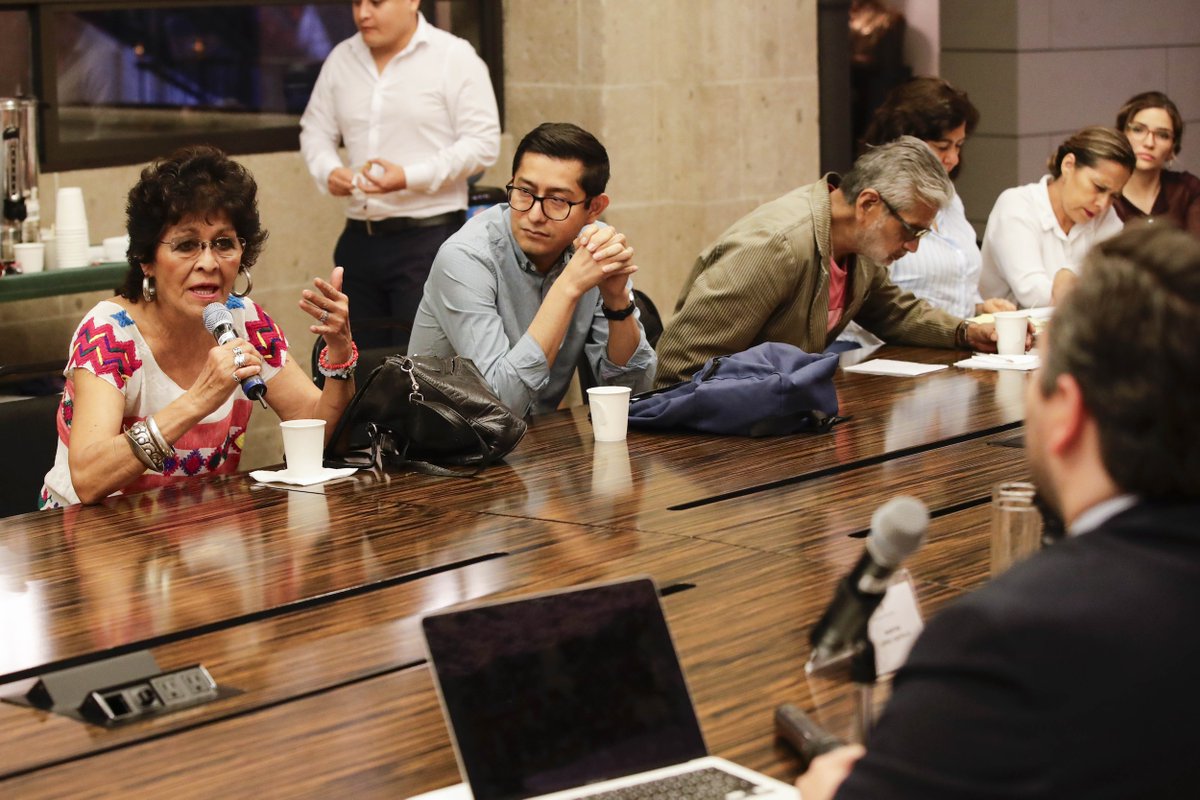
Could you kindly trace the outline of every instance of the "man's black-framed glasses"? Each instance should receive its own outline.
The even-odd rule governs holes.
[[[879,195],[881,201],[887,209],[899,222],[905,231],[906,237],[906,241],[912,241],[919,240],[931,232],[929,228],[917,228],[903,218],[892,204],[887,201],[882,195]]]
[[[578,201],[571,201],[563,198],[552,196],[538,196],[523,188],[508,184],[506,189],[509,205],[514,211],[525,212],[531,210],[535,203],[541,203],[543,214],[549,219],[555,221],[562,221],[567,219],[574,206],[585,204],[588,200]]]

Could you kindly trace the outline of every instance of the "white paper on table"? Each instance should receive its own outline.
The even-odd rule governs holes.
[[[916,376],[945,369],[947,365],[927,364],[887,359],[875,359],[843,368],[845,372],[853,372],[866,374],[909,377]]]
[[[259,470],[250,472],[249,476],[254,480],[261,483],[285,483],[294,485],[307,486],[349,476],[357,471],[356,467],[340,468],[329,468],[323,467],[318,471],[308,475],[293,475],[286,469],[272,471],[268,470]]]
[[[956,367],[971,369],[1006,370],[1030,371],[1037,368],[1040,363],[1040,357],[1035,353],[1012,356],[1003,356],[995,354],[976,353],[971,357],[955,363]]]

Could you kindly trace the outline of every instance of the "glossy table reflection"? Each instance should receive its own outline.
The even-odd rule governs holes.
[[[997,480],[1025,477],[1018,437],[1025,374],[951,371],[902,380],[838,373],[841,412],[854,418],[828,435],[752,439],[632,432],[624,444],[594,444],[584,408],[540,418],[508,462],[468,481],[366,471],[324,486],[283,489],[234,475],[106,501],[103,505],[8,518],[0,531],[0,695],[24,691],[38,673],[149,647],[164,669],[203,662],[220,683],[244,690],[240,696],[108,731],[8,703],[0,704],[0,795],[26,797],[126,793],[139,795],[402,796],[455,781],[456,772],[417,633],[420,614],[467,600],[647,573],[657,579],[712,751],[787,779],[796,764],[772,738],[771,712],[782,701],[812,709],[826,699],[803,678],[807,633],[827,603],[835,582],[858,556],[871,513],[887,496],[909,492],[926,500],[934,514],[928,544],[908,563],[926,613],[986,578],[988,491]],[[892,349],[885,356],[944,363],[956,354]]]

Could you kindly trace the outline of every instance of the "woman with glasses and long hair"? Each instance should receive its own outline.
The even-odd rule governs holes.
[[[314,319],[310,331],[324,336],[329,345],[321,357],[322,372],[332,378],[319,390],[288,354],[288,342],[278,324],[249,297],[251,273],[268,235],[259,222],[256,182],[247,170],[213,147],[191,147],[148,165],[128,195],[129,272],[116,297],[98,303],[86,314],[71,339],[57,427],[59,435],[55,465],[47,475],[38,505],[43,509],[99,501],[114,493],[134,492],[200,474],[236,471],[253,403],[238,386],[241,382],[258,375],[268,388],[264,399],[281,419],[317,418],[326,420],[327,437],[354,393],[353,366],[358,354],[351,337],[348,300],[341,291],[342,269],[335,267],[328,281],[316,279],[312,290],[304,290],[298,306]],[[231,314],[234,337],[218,346],[205,325],[206,308],[217,303]]]
[[[981,297],[979,293],[981,258],[974,228],[968,220],[960,197],[955,192],[950,202],[936,217],[928,235],[922,238],[919,249],[896,260],[890,268],[890,278],[898,286],[959,317],[1014,309],[1015,305],[1006,299]],[[934,152],[952,180],[960,173],[962,148],[979,123],[979,113],[966,94],[940,78],[919,76],[893,89],[875,113],[863,139],[863,149],[887,143],[905,134],[921,139]],[[852,323],[838,340],[874,344],[881,340]]]
[[[1114,203],[1117,214],[1125,221],[1143,218],[1150,222],[1165,220],[1200,237],[1200,178],[1188,172],[1168,170],[1180,152],[1184,125],[1183,118],[1175,104],[1162,92],[1148,91],[1131,97],[1118,112],[1116,127],[1125,133],[1136,155],[1136,168]]]
[[[1038,182],[1005,190],[998,198],[989,217],[983,241],[980,290],[983,294],[1011,299],[1023,308],[1053,305],[1073,285],[1084,256],[1093,245],[1118,233],[1124,225],[1111,206],[1134,171],[1135,155],[1124,134],[1106,127],[1087,127],[1067,138],[1050,158],[1047,166],[1049,173]]]

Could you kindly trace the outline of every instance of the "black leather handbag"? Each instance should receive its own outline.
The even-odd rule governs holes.
[[[324,458],[328,466],[388,467],[413,469],[426,474],[467,477],[500,460],[518,445],[528,426],[497,398],[470,358],[392,355],[371,372],[344,412],[327,447]]]

